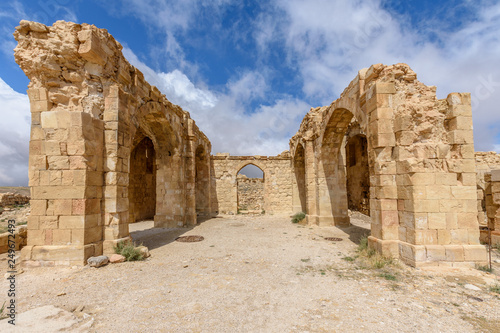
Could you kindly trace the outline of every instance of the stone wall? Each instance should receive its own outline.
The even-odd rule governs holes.
[[[307,222],[316,224],[345,226],[349,225],[344,144],[347,131],[353,121],[360,125],[361,132],[366,133],[370,182],[370,203],[371,227],[370,246],[385,255],[401,258],[406,263],[414,266],[437,265],[472,265],[486,262],[486,248],[479,244],[479,232],[476,185],[477,186],[473,143],[471,102],[469,93],[452,93],[444,100],[436,99],[436,87],[425,85],[417,80],[417,76],[407,64],[399,64],[388,66],[378,64],[359,71],[358,75],[331,105],[310,110],[304,119],[298,132],[290,141],[290,150],[294,159],[299,147],[305,151]]]
[[[46,265],[64,265],[83,264],[88,257],[113,252],[113,244],[129,238],[128,223],[138,218],[154,215],[155,227],[172,227],[197,224],[197,194],[201,192],[196,178],[197,162],[209,171],[210,142],[198,128],[188,113],[172,103],[155,87],[146,82],[142,73],[128,63],[122,53],[122,46],[105,30],[89,25],[58,21],[49,27],[35,22],[21,21],[14,34],[18,44],[15,50],[15,59],[30,80],[28,92],[31,109],[31,132],[29,166],[29,184],[32,190],[31,211],[28,221],[28,244],[22,251],[22,258],[27,262],[33,261]],[[155,151],[153,167],[154,179],[138,179],[145,166],[132,153],[146,137],[152,142]],[[149,183],[148,190],[141,191],[137,184],[144,180]],[[211,207],[210,196],[204,195],[204,211]],[[202,151],[205,159],[196,158],[196,151]],[[144,204],[149,207],[143,211],[134,209]],[[134,171],[134,165],[142,170]],[[152,196],[141,197],[148,192]]]
[[[237,188],[238,212],[243,211],[241,210],[262,212],[264,205],[264,178],[249,178],[246,176],[238,173],[237,178]]]
[[[476,170],[478,209],[478,220],[481,227],[484,227],[481,233],[481,240],[486,243],[487,239],[487,231],[488,223],[493,226],[493,221],[495,218],[496,210],[496,206],[493,202],[492,191],[491,174],[492,170],[500,169],[500,154],[493,152],[475,152]]]
[[[252,164],[260,168],[264,174],[264,200],[262,209],[268,214],[285,215],[289,215],[292,210],[292,177],[289,152],[285,152],[277,156],[231,156],[228,154],[218,154],[212,157],[212,196],[217,199],[212,201],[213,205],[212,210],[222,214],[236,214],[238,210],[238,195],[237,176],[240,170],[247,165]]]
[[[488,211],[489,225],[492,232],[491,243],[494,245],[500,244],[500,169],[496,170],[491,170],[491,203],[488,207]]]
[[[30,197],[15,193],[0,193],[0,206],[3,207],[17,205],[24,205],[29,203],[30,199]]]
[[[23,247],[27,245],[27,226],[22,225],[24,226],[17,226],[14,233],[15,246],[15,250],[18,251],[22,249]],[[8,252],[9,248],[9,238],[10,232],[0,233],[0,254]],[[12,242],[12,236],[10,239],[11,239]]]

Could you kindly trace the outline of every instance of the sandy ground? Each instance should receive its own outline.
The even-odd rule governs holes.
[[[360,220],[352,219],[356,225],[342,230],[334,227],[307,227],[291,223],[289,218],[270,217],[229,216],[208,220],[191,229],[149,229],[153,222],[142,222],[131,225],[133,239],[149,247],[152,256],[147,261],[112,264],[99,268],[80,267],[32,268],[17,276],[18,310],[23,312],[49,304],[73,312],[76,318],[91,325],[90,332],[398,332],[500,332],[500,295],[487,289],[499,277],[474,269],[449,269],[442,271],[414,269],[398,264],[380,269],[362,269],[358,258],[350,262],[346,258],[356,258],[357,243],[361,235],[368,233],[369,225]],[[206,240],[196,243],[183,243],[174,241],[178,235],[202,235]],[[0,282],[0,303],[6,300],[7,280]],[[4,257],[0,257],[1,277],[7,265]],[[329,242],[323,237],[340,237],[343,241]],[[471,284],[481,290],[470,290]]]

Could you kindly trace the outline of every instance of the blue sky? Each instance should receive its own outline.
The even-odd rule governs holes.
[[[144,73],[149,82],[157,86],[170,100],[186,109],[212,141],[214,153],[275,155],[288,148],[288,140],[297,130],[303,117],[311,107],[326,105],[335,100],[360,69],[375,63],[391,64],[401,62],[407,63],[418,73],[418,79],[428,85],[436,85],[439,99],[454,91],[472,93],[476,150],[500,150],[500,2],[492,1],[451,0],[447,1],[357,0],[330,1],[324,0],[279,0],[273,1],[193,0],[175,1],[141,0],[105,1],[99,0],[4,1],[0,6],[0,101],[4,120],[0,125],[0,185],[26,185],[29,132],[29,106],[26,94],[28,80],[14,61],[13,50],[16,44],[11,34],[21,18],[50,24],[60,19],[91,24],[107,29],[123,46],[127,59]]]

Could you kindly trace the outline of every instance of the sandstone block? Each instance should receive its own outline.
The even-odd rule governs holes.
[[[498,170],[492,170],[491,173],[491,181],[496,182],[500,182],[500,169],[496,169]]]
[[[487,251],[486,246],[480,245],[466,245],[462,248],[464,248],[464,260],[467,261],[486,262],[487,260]]]
[[[464,254],[464,250],[463,246],[459,245],[450,245],[445,247],[446,251],[446,261],[455,262],[460,262],[464,261],[465,257]]]
[[[119,254],[112,254],[109,258],[109,262],[112,263],[120,263],[124,262],[126,258],[123,256]]]

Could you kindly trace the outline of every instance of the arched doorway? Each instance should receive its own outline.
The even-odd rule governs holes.
[[[129,190],[129,203],[130,223],[154,218],[156,211],[156,155],[153,143],[149,137],[144,137],[133,149],[131,154],[130,161]]]
[[[366,215],[370,216],[370,185],[367,148],[367,140],[365,135],[361,134],[356,135],[348,138],[347,143],[345,147],[346,151],[346,164],[347,186],[347,193],[348,207],[350,210],[359,212]]]
[[[210,184],[209,159],[207,155],[204,147],[200,145],[197,149],[195,153],[195,189],[196,211],[197,216],[205,217],[209,215],[210,207]]]
[[[253,164],[248,164],[240,169],[237,175],[237,211],[241,214],[261,214],[265,213],[265,187],[264,185],[265,179],[263,170]]]
[[[296,184],[297,194],[298,201],[294,202],[294,211],[307,213],[306,202],[306,189],[305,166],[305,153],[304,148],[302,144],[298,144],[296,150],[293,161],[294,168],[294,172]]]
[[[345,142],[345,135],[352,119],[353,115],[348,109],[336,109],[333,112],[326,126],[322,140],[320,160],[318,174],[318,210],[319,214],[318,221],[320,225],[350,226],[350,220],[348,213],[346,179],[345,156],[342,148]]]

